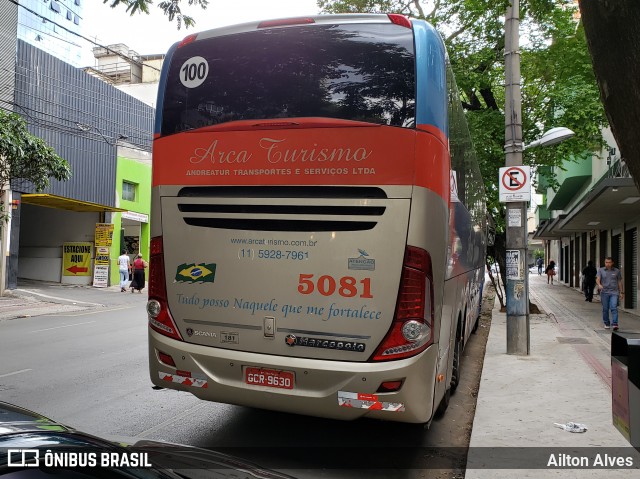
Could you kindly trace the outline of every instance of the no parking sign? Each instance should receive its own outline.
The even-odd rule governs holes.
[[[499,198],[500,202],[529,202],[531,199],[531,191],[530,170],[530,166],[514,166],[510,167],[500,168],[499,177]]]

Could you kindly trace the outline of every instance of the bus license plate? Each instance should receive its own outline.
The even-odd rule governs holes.
[[[286,389],[293,389],[294,385],[294,373],[290,371],[279,371],[267,369],[263,369],[254,367],[247,367],[245,374],[245,384]]]

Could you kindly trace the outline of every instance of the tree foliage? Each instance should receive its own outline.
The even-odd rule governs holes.
[[[176,21],[178,30],[184,25],[186,29],[195,26],[195,21],[193,17],[183,14],[181,7],[181,3],[191,6],[198,6],[206,10],[209,0],[163,0],[158,3],[157,7],[161,9],[170,21]],[[121,5],[126,8],[126,11],[132,16],[138,13],[142,13],[149,14],[149,7],[154,4],[152,0],[103,0],[103,3],[110,4],[111,8],[115,8]]]
[[[71,171],[68,162],[56,154],[54,150],[41,139],[31,134],[27,129],[26,122],[19,115],[0,110],[0,191],[10,186],[11,181],[20,179],[32,183],[37,191],[41,191],[48,187],[51,178],[61,181],[68,180],[71,176]],[[6,211],[2,208],[0,218],[6,218]]]
[[[540,137],[545,130],[562,125],[577,133],[573,139],[555,147],[526,150],[523,162],[532,166],[559,166],[567,158],[578,158],[586,151],[599,150],[603,143],[601,131],[607,124],[602,106],[598,99],[598,89],[592,69],[583,29],[573,20],[572,2],[561,0],[520,0],[523,140],[527,144]],[[498,232],[504,229],[504,208],[498,201],[498,169],[505,164],[504,73],[504,16],[510,0],[383,0],[318,0],[318,5],[326,13],[399,13],[429,21],[441,34],[447,47],[476,150],[488,197],[488,208],[495,216]],[[549,183],[555,184],[552,176]]]

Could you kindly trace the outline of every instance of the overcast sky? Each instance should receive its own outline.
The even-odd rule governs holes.
[[[131,18],[122,6],[112,9],[101,0],[86,0],[84,4],[84,35],[103,45],[123,43],[140,54],[148,54],[165,53],[173,43],[182,39],[188,34],[217,27],[249,21],[318,14],[317,0],[210,0],[208,8],[204,10],[198,8],[182,9],[196,19],[195,28],[177,30],[175,22],[169,22],[167,18],[157,6],[158,0],[150,8],[150,14],[136,14]],[[93,56],[89,54],[86,65],[94,64]],[[186,4],[186,0],[181,1]]]

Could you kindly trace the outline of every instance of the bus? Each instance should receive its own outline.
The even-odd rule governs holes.
[[[486,241],[485,192],[442,37],[426,22],[395,14],[331,15],[247,23],[190,35],[169,49],[161,72],[153,146],[151,236],[148,313],[150,378],[154,386],[185,391],[205,400],[342,420],[366,417],[424,425],[443,412],[460,379],[462,350],[478,320],[484,273]]]

